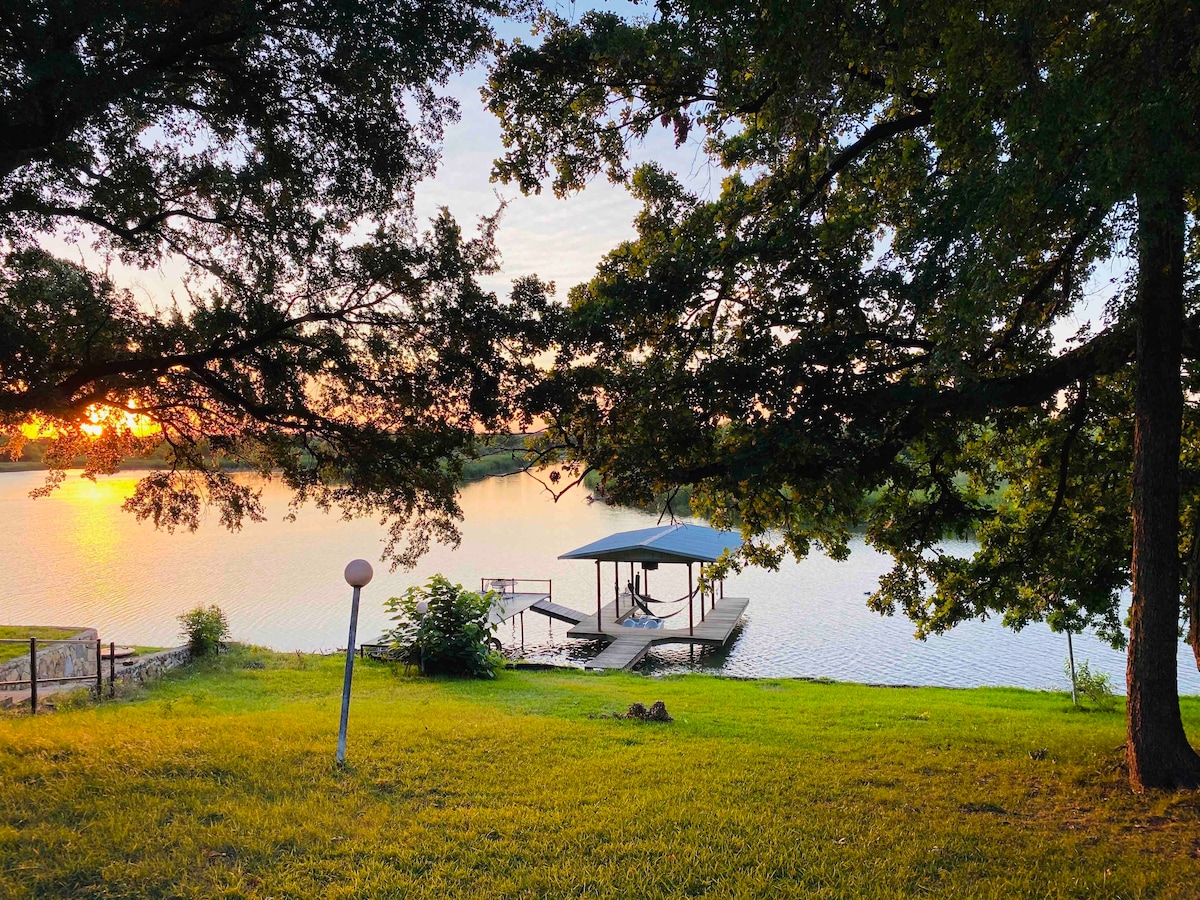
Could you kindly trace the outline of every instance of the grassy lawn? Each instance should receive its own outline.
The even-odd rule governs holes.
[[[25,641],[23,644],[11,643],[0,643],[0,663],[29,653],[28,638],[33,637],[40,639],[67,639],[78,633],[78,629],[47,626],[0,626],[0,639],[8,640],[12,639]]]
[[[347,771],[333,766],[342,661],[238,650],[215,666],[181,673],[128,700],[32,718],[0,718],[0,897],[636,898],[683,897],[1196,897],[1200,881],[1200,793],[1130,795],[1121,769],[1122,713],[1073,713],[1065,696],[1009,690],[886,689],[839,684],[508,671],[490,683],[416,679],[374,663],[357,666]],[[676,722],[664,726],[594,716],[664,699]],[[1200,700],[1188,698],[1184,717],[1193,741],[1200,740]]]

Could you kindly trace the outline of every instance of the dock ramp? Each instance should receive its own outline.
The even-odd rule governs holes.
[[[653,643],[643,635],[618,638],[607,646],[600,654],[585,665],[585,669],[599,671],[608,669],[623,670],[630,670],[646,655]]]
[[[554,603],[547,598],[534,603],[529,607],[530,611],[537,612],[547,616],[576,626],[585,619],[585,615],[573,609]]]

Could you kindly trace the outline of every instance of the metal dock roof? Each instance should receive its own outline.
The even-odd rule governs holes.
[[[559,559],[591,559],[609,561],[682,563],[716,561],[727,549],[735,550],[743,544],[742,538],[735,532],[721,531],[704,526],[684,524],[678,524],[617,533],[561,555]]]

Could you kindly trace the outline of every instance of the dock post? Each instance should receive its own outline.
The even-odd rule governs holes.
[[[596,559],[596,591],[597,613],[597,629],[599,630],[601,622],[601,565],[600,560]]]
[[[102,644],[101,640],[97,639],[95,647],[96,653],[96,697],[97,701],[102,700],[103,690]]]
[[[689,593],[688,597],[689,603],[689,635],[694,635],[694,612],[693,579],[692,563],[688,562],[688,583]]]
[[[110,697],[115,697],[115,642],[110,641],[109,650],[110,648],[110,662],[109,671],[110,669],[109,679]]]
[[[519,615],[520,615],[520,638],[521,648],[523,652],[525,647],[524,624],[524,611],[522,610]]]
[[[620,618],[619,597],[620,596],[619,585],[619,561],[614,561],[614,598],[616,615],[618,619]]]

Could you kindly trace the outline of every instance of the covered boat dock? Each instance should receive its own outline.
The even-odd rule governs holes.
[[[704,591],[696,583],[694,566],[709,564],[742,546],[739,534],[696,525],[677,524],[617,533],[561,555],[559,559],[594,559],[596,566],[596,612],[584,615],[567,631],[569,637],[609,640],[611,644],[585,667],[589,669],[632,669],[654,645],[672,643],[722,645],[727,641],[750,600],[724,596],[724,580],[710,581]],[[687,565],[689,590],[683,597],[663,601],[650,597],[649,575],[662,564]],[[613,563],[611,597],[606,603],[604,568],[603,563]],[[682,603],[686,603],[686,625],[673,622],[685,612]],[[623,564],[628,564],[626,584],[621,586]],[[661,603],[664,615],[655,614]]]

